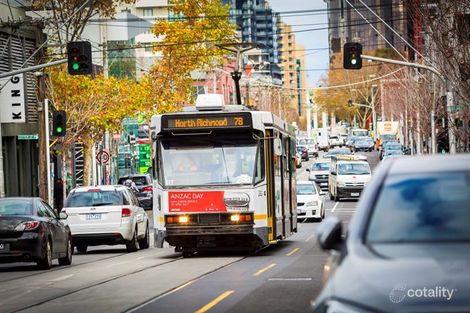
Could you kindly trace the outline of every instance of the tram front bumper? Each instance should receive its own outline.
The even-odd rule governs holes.
[[[253,234],[254,232],[252,223],[248,225],[226,225],[210,226],[180,225],[170,226],[166,225],[166,237],[172,236],[193,235],[217,235],[240,234]]]

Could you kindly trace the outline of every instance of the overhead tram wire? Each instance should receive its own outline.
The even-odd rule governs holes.
[[[162,20],[174,21],[183,20],[201,19],[222,18],[247,18],[253,16],[253,14],[234,14],[232,15],[229,14],[225,15],[211,15],[188,17],[184,16],[178,17],[139,17],[127,19],[128,18],[108,18],[90,19],[89,22],[97,22],[120,21],[140,21],[145,20],[149,21]],[[287,17],[309,16],[324,15],[330,13],[330,12],[341,11],[341,9],[307,9],[309,10],[285,11],[273,11],[272,16]],[[385,5],[377,5],[375,6],[371,6],[371,8],[378,8],[389,7]],[[366,11],[366,9],[359,9],[362,11]],[[322,13],[320,14],[314,14],[316,13]]]

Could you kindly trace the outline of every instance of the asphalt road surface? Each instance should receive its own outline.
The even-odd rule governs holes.
[[[49,271],[38,271],[33,263],[0,264],[0,312],[160,312],[264,312],[300,312],[311,311],[314,300],[321,288],[323,268],[328,255],[318,248],[315,236],[319,223],[305,221],[300,224],[298,233],[253,255],[222,253],[198,254],[190,258],[184,258],[169,247],[162,249],[151,248],[133,253],[126,253],[125,246],[106,246],[90,247],[86,254],[75,253],[72,266],[62,267],[57,264]],[[333,202],[326,196],[326,215],[337,215],[347,224],[355,209],[356,201]],[[302,168],[298,170],[298,180],[308,180],[308,174],[305,170],[311,162],[304,162]],[[366,153],[372,168],[378,163],[378,153]]]

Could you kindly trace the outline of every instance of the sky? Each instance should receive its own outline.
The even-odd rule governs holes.
[[[312,29],[324,28],[326,29],[295,33],[297,43],[304,45],[305,49],[306,69],[324,69],[328,68],[329,60],[329,50],[327,49],[316,51],[309,51],[308,49],[328,48],[328,31],[327,16],[326,12],[327,4],[322,0],[269,0],[271,7],[276,11],[281,13],[281,17],[284,22],[293,25],[293,31],[298,31]],[[318,86],[318,81],[325,72],[324,70],[317,70],[313,71],[307,71],[308,80],[311,87]],[[282,13],[285,12],[299,11],[302,10],[326,10],[320,12],[290,13]],[[314,25],[298,25],[300,24],[316,24]]]

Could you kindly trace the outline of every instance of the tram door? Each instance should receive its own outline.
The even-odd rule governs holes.
[[[290,196],[289,192],[290,188],[290,182],[289,149],[289,137],[281,134],[282,138],[282,187],[283,193],[282,191],[283,221],[283,236],[285,237],[289,236],[292,231],[291,224],[291,213]]]

